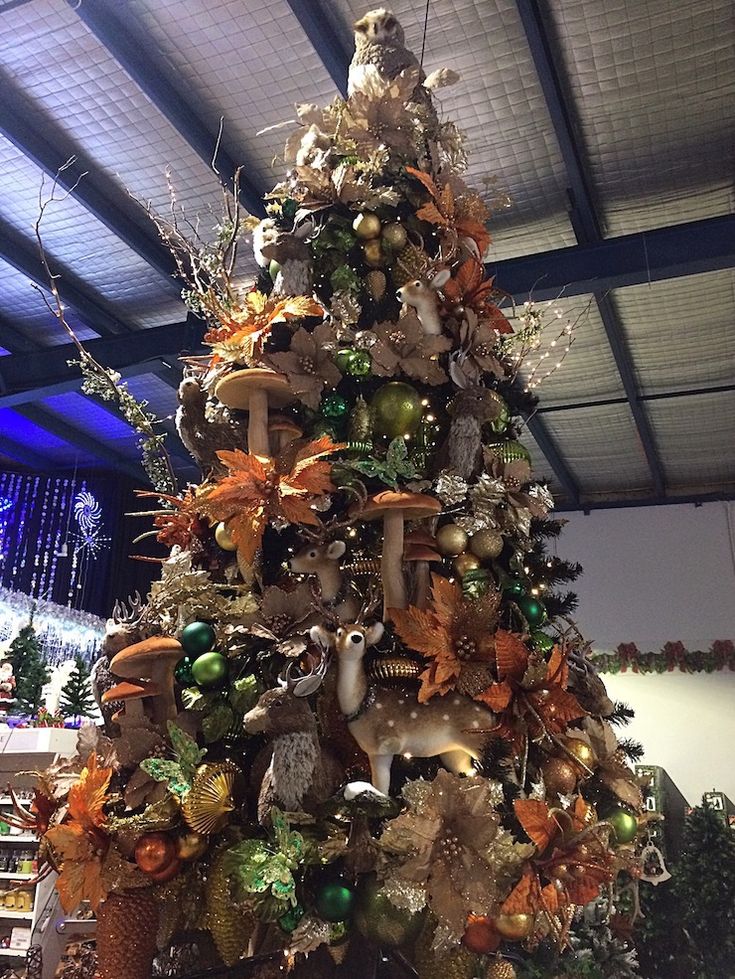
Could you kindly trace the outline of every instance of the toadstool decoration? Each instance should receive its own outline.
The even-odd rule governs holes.
[[[268,424],[268,415],[269,407],[281,407],[293,401],[294,397],[287,378],[277,372],[263,368],[251,368],[232,372],[220,380],[215,389],[216,397],[229,408],[248,410],[248,452],[254,455],[271,456]]]
[[[170,637],[152,637],[127,647],[115,656],[109,666],[115,675],[128,680],[150,680],[159,692],[152,698],[152,719],[155,724],[165,727],[167,721],[176,719],[177,711],[174,690],[174,672],[176,665],[184,655],[183,648],[178,641]],[[150,697],[147,693],[142,696]]]
[[[381,574],[383,590],[384,618],[391,608],[405,609],[408,603],[402,565],[404,549],[404,520],[420,520],[441,513],[441,503],[436,499],[426,495],[403,491],[383,491],[368,498],[364,505],[360,504],[360,519],[368,521],[382,518],[384,536],[381,560]]]
[[[144,707],[144,701],[149,698],[157,698],[161,692],[156,683],[141,681],[134,683],[123,681],[105,692],[100,700],[104,704],[117,701],[124,703],[124,714],[120,711],[113,716],[114,721],[119,722],[123,716],[131,723],[143,724],[148,720]]]

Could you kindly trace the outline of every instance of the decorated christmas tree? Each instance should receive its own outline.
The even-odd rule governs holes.
[[[44,660],[39,642],[32,621],[22,628],[11,644],[8,653],[8,659],[12,665],[16,683],[15,695],[16,701],[12,708],[14,713],[35,715],[42,704],[42,694],[43,688],[50,678],[50,673]]]
[[[461,133],[438,115],[431,92],[457,78],[446,68],[425,78],[393,15],[375,10],[358,22],[348,99],[297,108],[301,128],[286,142],[284,179],[267,198],[268,217],[260,222],[242,214],[233,195],[210,243],[187,238],[188,221],[156,218],[185,282],[184,300],[206,322],[206,355],[187,358],[176,425],[202,471],[202,481],[175,493],[148,493],[153,532],[162,546],[162,573],[144,605],[112,622],[96,689],[110,716],[106,738],[84,729],[75,785],[47,776],[35,807],[47,816],[62,902],[69,912],[83,898],[98,908],[99,979],[143,979],[157,950],[194,971],[249,956],[249,975],[269,975],[283,965],[300,975],[330,976],[339,963],[356,975],[394,975],[511,978],[523,962],[532,970],[545,948],[565,949],[576,910],[597,898],[622,870],[635,871],[640,790],[609,720],[619,714],[586,656],[587,644],[567,618],[572,600],[545,601],[546,591],[578,571],[545,558],[542,538],[554,535],[552,494],[534,478],[522,436],[523,416],[534,407],[531,378],[545,342],[568,346],[573,325],[558,320],[530,302],[517,311],[484,271],[491,203],[462,180],[465,158]],[[242,252],[250,233],[259,272],[255,285],[244,281]]]
[[[75,658],[75,666],[67,682],[62,689],[59,707],[60,713],[66,717],[91,717],[98,713],[92,691],[90,677],[90,667],[80,655]]]

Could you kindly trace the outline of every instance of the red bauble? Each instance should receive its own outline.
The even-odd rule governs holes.
[[[172,879],[180,871],[182,864],[182,862],[177,856],[171,863],[158,873],[149,874],[149,878],[156,883],[165,883]]]
[[[486,954],[497,949],[501,940],[493,921],[490,917],[483,915],[469,915],[462,941],[469,950],[478,954]]]
[[[135,846],[135,861],[139,868],[146,874],[155,875],[167,869],[171,863],[177,859],[177,846],[175,840],[166,833],[158,832],[151,832],[140,837]]]

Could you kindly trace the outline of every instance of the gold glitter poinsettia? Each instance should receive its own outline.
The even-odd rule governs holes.
[[[372,372],[379,376],[392,377],[400,370],[408,377],[432,385],[444,384],[447,380],[447,376],[438,359],[438,355],[447,351],[452,347],[451,340],[447,337],[425,335],[416,314],[410,311],[397,322],[388,321],[377,324],[372,331],[376,339],[369,349],[372,359]]]
[[[503,378],[505,373],[502,363],[498,356],[497,341],[497,333],[492,320],[481,320],[472,309],[465,309],[464,317],[460,322],[449,321],[458,344],[457,350],[450,359],[450,375],[457,386],[464,387],[480,383],[484,375],[489,374],[498,378]]]
[[[442,695],[456,689],[472,697],[481,694],[494,679],[491,667],[495,654],[493,635],[500,599],[498,593],[490,592],[478,600],[464,599],[460,585],[434,573],[432,577],[432,596],[430,605],[425,610],[412,605],[404,610],[391,608],[390,613],[396,632],[408,647],[430,659],[430,663],[421,675],[421,686],[418,696],[419,702],[425,702],[438,693]]]
[[[273,585],[263,590],[260,608],[253,620],[248,623],[247,628],[250,633],[273,642],[275,651],[289,657],[299,656],[306,647],[305,637],[310,627],[317,622],[313,607],[313,596],[308,585],[303,581],[295,589],[288,591]]]
[[[292,391],[304,403],[317,410],[323,389],[336,387],[342,377],[333,360],[336,344],[335,331],[327,324],[320,324],[312,333],[300,327],[294,334],[291,340],[290,348],[287,352],[273,353],[264,358],[264,363],[287,377]]]
[[[408,810],[388,822],[379,842],[386,859],[381,874],[385,879],[384,890],[394,903],[405,907],[406,895],[417,889],[423,890],[426,903],[442,925],[458,940],[463,933],[468,914],[491,914],[506,896],[520,872],[520,864],[534,852],[534,846],[516,843],[511,835],[501,827],[496,807],[502,800],[502,789],[498,783],[476,776],[464,778],[441,769],[433,782],[419,780],[408,783],[402,792]]]

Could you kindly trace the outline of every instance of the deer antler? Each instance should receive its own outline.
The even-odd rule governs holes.
[[[316,692],[323,683],[329,667],[329,656],[326,652],[321,657],[316,667],[311,669],[307,674],[300,676],[294,676],[293,671],[296,663],[291,662],[285,672],[285,677],[279,677],[279,684],[291,694],[296,697],[301,698],[307,697]]]
[[[144,602],[138,590],[136,590],[133,596],[128,597],[127,602],[116,600],[113,609],[112,619],[115,623],[121,625],[136,625],[140,620],[144,611]]]
[[[373,581],[368,586],[367,592],[355,620],[356,623],[363,623],[367,618],[371,617],[373,613],[382,601],[382,595],[380,590]]]

